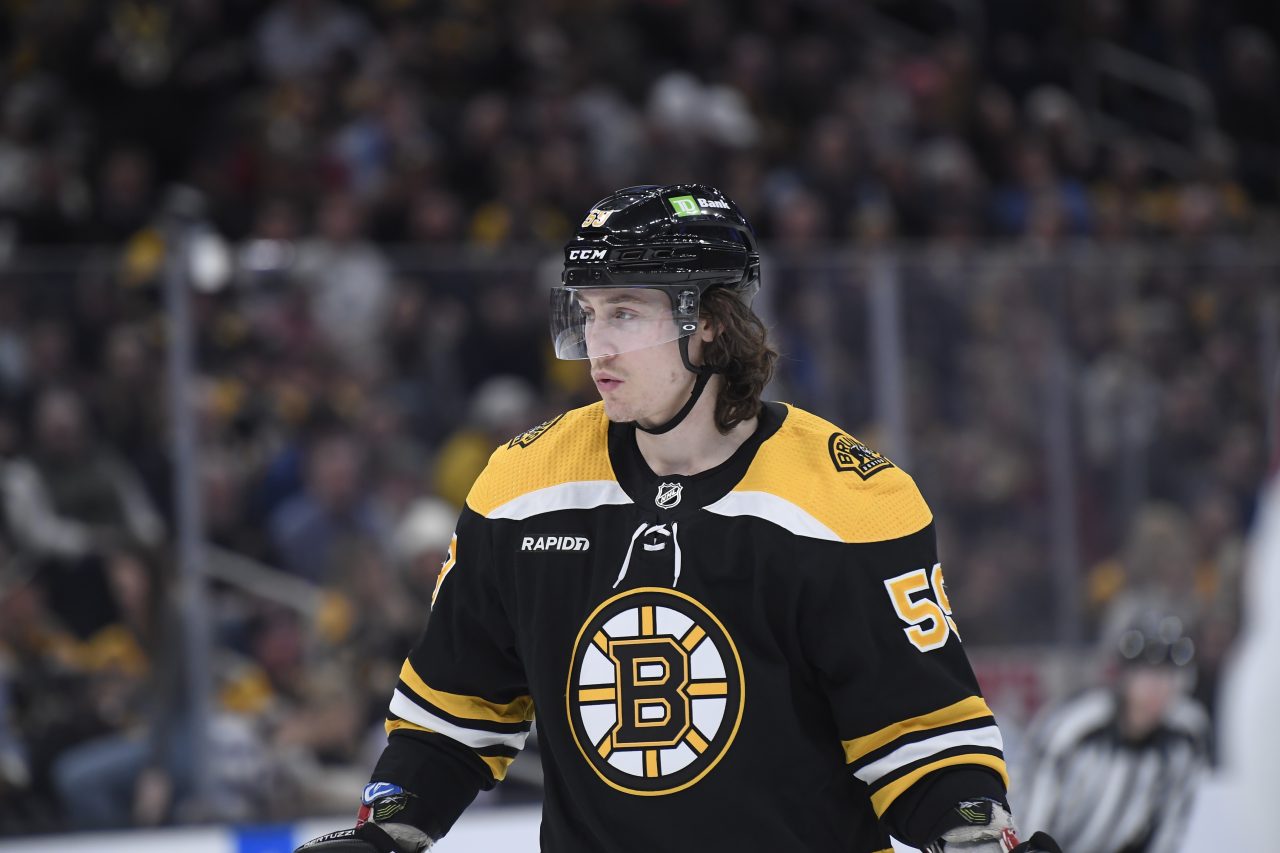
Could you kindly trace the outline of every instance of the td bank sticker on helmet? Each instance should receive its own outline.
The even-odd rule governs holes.
[[[701,207],[692,195],[670,197],[668,200],[672,206],[677,216],[687,216],[698,215],[702,213]]]
[[[736,646],[721,622],[706,607],[688,595],[666,588],[639,588],[608,598],[587,617],[577,637],[568,678],[566,708],[572,734],[584,760],[604,783],[621,792],[645,797],[674,793],[694,785],[711,772],[731,748],[741,722],[745,695],[742,665]]]

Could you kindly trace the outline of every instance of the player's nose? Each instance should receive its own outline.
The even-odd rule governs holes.
[[[612,358],[614,349],[607,333],[599,324],[589,324],[585,332],[585,342],[588,358],[594,362],[600,359]]]

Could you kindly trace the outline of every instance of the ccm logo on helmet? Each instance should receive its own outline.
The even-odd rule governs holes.
[[[590,261],[604,259],[607,253],[606,249],[570,249],[568,255],[568,260],[575,260]]]
[[[562,536],[550,535],[552,536],[523,537],[521,551],[540,551],[547,550],[570,551],[587,551],[591,545],[586,537]]]

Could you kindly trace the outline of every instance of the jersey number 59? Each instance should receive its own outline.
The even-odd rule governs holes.
[[[885,585],[896,613],[908,626],[903,630],[910,642],[923,653],[944,646],[952,633],[959,639],[959,632],[951,615],[952,611],[945,591],[941,563],[933,565],[931,572],[920,568],[886,580]],[[933,598],[923,595],[917,598],[917,593],[933,593]]]

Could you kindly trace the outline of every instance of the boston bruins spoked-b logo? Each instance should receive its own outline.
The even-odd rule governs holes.
[[[609,598],[588,617],[576,640],[567,686],[567,710],[573,736],[585,760],[606,783],[619,791],[642,796],[670,794],[695,784],[714,768],[734,741],[743,714],[744,688],[741,661],[733,642],[718,619],[693,598],[670,588],[637,588]]]

